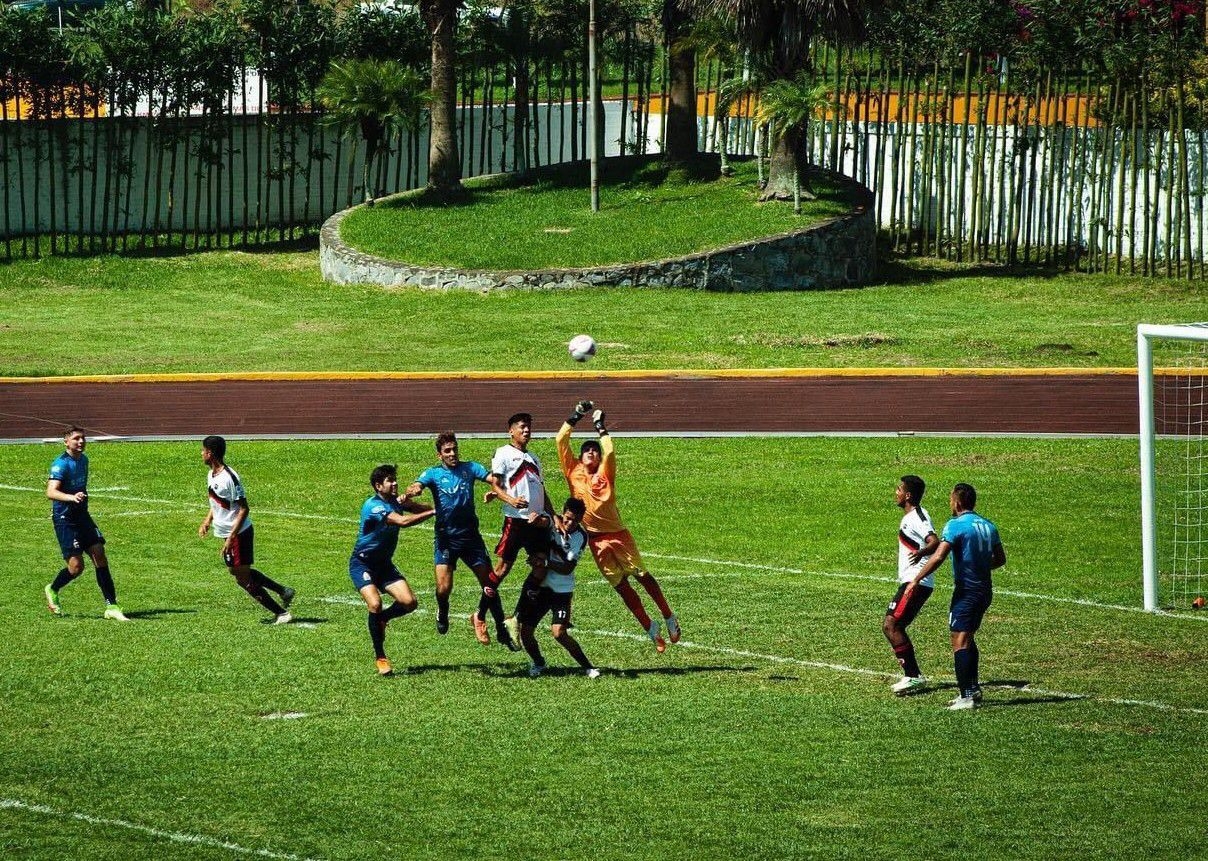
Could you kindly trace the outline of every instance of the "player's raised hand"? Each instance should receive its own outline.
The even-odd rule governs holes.
[[[596,409],[592,414],[593,423],[597,431],[601,433],[606,433],[605,421],[606,415],[602,409]]]
[[[585,415],[592,410],[593,406],[592,401],[584,399],[579,401],[575,404],[571,413],[565,421],[572,426],[573,426]]]

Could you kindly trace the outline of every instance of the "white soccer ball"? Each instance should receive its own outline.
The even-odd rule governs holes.
[[[568,350],[571,357],[576,361],[583,362],[595,355],[597,347],[596,343],[591,336],[584,334],[580,334],[571,339],[568,345]]]

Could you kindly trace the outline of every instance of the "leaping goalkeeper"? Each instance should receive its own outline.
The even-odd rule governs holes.
[[[558,457],[572,496],[583,500],[586,510],[582,520],[592,554],[603,576],[619,595],[661,654],[666,648],[659,621],[651,619],[628,578],[632,576],[640,583],[658,607],[666,624],[667,634],[673,644],[681,639],[679,624],[656,579],[644,566],[634,539],[622,522],[616,503],[616,458],[612,440],[605,425],[605,413],[590,401],[584,400],[578,402],[557,433],[556,442]],[[578,460],[571,454],[570,439],[575,425],[590,411],[599,440],[587,440],[582,443]]]

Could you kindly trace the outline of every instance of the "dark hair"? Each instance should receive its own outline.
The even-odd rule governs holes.
[[[920,503],[924,495],[926,486],[924,480],[920,477],[916,475],[910,474],[901,477],[900,481],[905,490],[910,496],[912,502],[916,505]]]
[[[954,486],[953,493],[962,510],[969,511],[973,511],[976,505],[977,493],[975,489],[970,485],[966,483],[959,483]]]
[[[64,434],[64,439],[66,439],[77,433],[83,434],[87,435],[85,429],[75,425],[73,425],[67,429]]]
[[[589,450],[594,450],[602,454],[602,448],[600,443],[596,440],[589,439],[584,441],[581,445],[580,450],[580,457],[585,452]]]
[[[526,412],[519,412],[509,417],[507,424],[509,429],[520,422],[524,422],[532,426],[532,415]]]
[[[209,451],[220,461],[224,460],[226,449],[226,441],[222,436],[214,435],[209,435],[204,438],[202,442],[202,446]]]
[[[563,511],[572,511],[578,518],[582,519],[585,513],[586,509],[585,503],[580,499],[576,497],[569,497],[563,505]]]
[[[451,442],[457,444],[456,434],[450,431],[439,433],[435,440],[435,446],[437,453],[447,444]]]
[[[388,478],[397,478],[397,467],[393,464],[384,464],[375,468],[370,475],[370,484],[375,490]]]

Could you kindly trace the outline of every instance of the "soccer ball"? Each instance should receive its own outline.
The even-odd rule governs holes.
[[[580,334],[571,339],[568,345],[568,352],[575,361],[584,362],[596,354],[596,343],[591,336],[584,334]]]
[[[1206,603],[1204,597],[1197,597],[1191,602],[1193,608],[1198,610],[1204,608]]]

